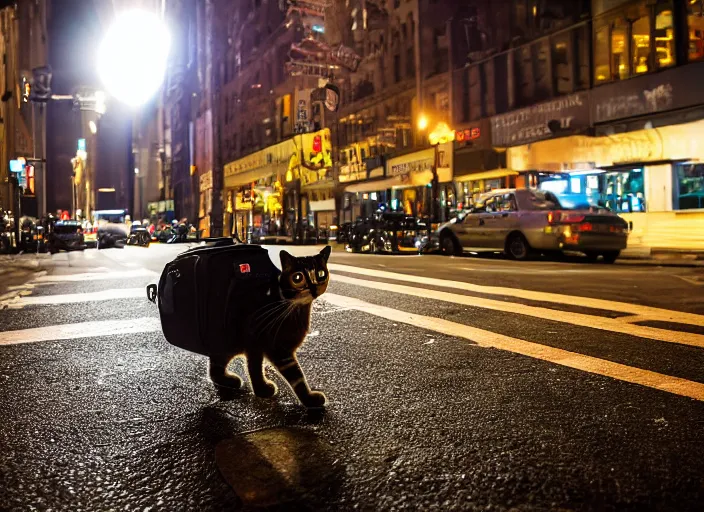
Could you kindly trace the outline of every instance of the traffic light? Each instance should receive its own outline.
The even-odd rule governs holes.
[[[50,66],[42,66],[32,70],[33,77],[30,100],[34,102],[48,102],[51,98],[52,93],[51,88],[51,83],[53,75]]]
[[[31,84],[27,78],[23,76],[22,81],[22,100],[25,104],[29,101],[31,94]]]
[[[30,196],[35,196],[35,170],[33,165],[26,165],[25,169],[26,175],[26,186],[24,191],[25,195]]]

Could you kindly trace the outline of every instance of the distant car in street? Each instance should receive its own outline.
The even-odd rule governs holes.
[[[97,233],[97,249],[118,248],[124,248],[128,237],[128,229],[125,224],[108,223],[99,226]]]
[[[596,261],[600,255],[605,263],[613,263],[627,244],[629,225],[624,219],[606,209],[593,207],[564,209],[555,195],[550,192],[525,189],[501,189],[482,195],[471,210],[440,226],[436,234],[441,252],[449,256],[466,252],[502,252],[514,260],[526,260],[534,253],[560,253],[564,251],[575,251],[584,253],[590,260]]]
[[[82,224],[79,221],[71,220],[55,222],[47,236],[46,242],[48,251],[52,254],[58,253],[60,250],[69,251],[83,251],[86,247],[84,239]]]

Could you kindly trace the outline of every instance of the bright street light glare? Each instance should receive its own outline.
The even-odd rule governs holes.
[[[162,84],[166,71],[170,42],[169,32],[163,21],[154,13],[140,10],[131,10],[118,15],[101,44],[98,53],[98,73],[108,92],[119,101],[134,107],[140,106],[152,98]]]
[[[97,132],[97,126],[95,122],[93,121],[89,121],[89,129],[92,134],[96,134]]]

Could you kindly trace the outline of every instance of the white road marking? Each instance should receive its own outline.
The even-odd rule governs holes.
[[[537,301],[556,303],[644,316],[649,320],[654,320],[695,325],[700,326],[704,325],[704,315],[669,310],[641,305],[579,296],[575,296],[504,287],[483,286],[470,283],[396,273],[330,263],[327,268],[332,271],[338,271],[374,277],[461,290],[492,295],[500,295]],[[335,276],[336,280],[340,276]]]
[[[12,308],[20,308],[28,306],[52,305],[78,303],[122,299],[142,298],[146,300],[146,287],[139,288],[111,289],[89,293],[46,295],[19,297],[12,300],[7,300],[0,303],[0,307],[5,306]]]
[[[414,314],[327,292],[321,299],[340,308],[353,309],[393,321],[472,341],[481,347],[494,348],[546,361],[563,366],[619,380],[652,388],[678,395],[704,401],[704,384],[633,367],[532,342],[495,333],[442,319]]]
[[[48,275],[40,277],[33,281],[37,283],[79,282],[84,281],[109,280],[115,280],[139,277],[153,277],[160,274],[146,269],[110,272],[95,272],[75,274],[59,275]]]
[[[161,324],[158,318],[149,317],[118,320],[103,320],[80,323],[57,325],[11,331],[0,332],[0,346],[47,341],[66,340],[92,337],[155,332],[161,332]]]
[[[383,282],[364,280],[336,274],[333,281],[369,288],[380,289],[386,291],[473,307],[529,316],[558,322],[625,334],[656,340],[704,348],[704,335],[629,324],[610,318],[563,311],[489,299],[474,296],[470,296]]]

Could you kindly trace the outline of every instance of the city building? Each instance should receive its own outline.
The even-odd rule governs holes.
[[[297,2],[224,2],[218,16],[226,20],[225,35],[221,40],[227,42],[226,50],[218,55],[219,111],[217,118],[218,150],[223,163],[223,195],[225,232],[249,239],[282,239],[297,241],[318,237],[316,218],[334,211],[331,138],[329,130],[325,130],[324,98],[314,96],[342,66],[329,59],[340,59],[339,46],[333,51],[326,34],[326,10],[334,5],[326,1],[310,0]],[[323,218],[326,227],[332,223],[332,215]]]
[[[438,124],[450,122],[449,69],[449,46],[448,29],[450,20],[461,13],[465,6],[454,2],[439,2],[424,0],[407,1],[368,1],[350,2],[337,27],[340,38],[352,36],[354,47],[362,58],[358,70],[340,80],[341,106],[337,117],[331,122],[336,158],[338,182],[339,223],[344,223],[370,215],[380,209],[405,212],[410,215],[442,218],[448,215],[447,207],[455,198],[445,185],[452,182],[451,166],[452,146],[446,143],[440,148],[431,147],[428,137]],[[443,207],[433,213],[433,204],[439,202]]]
[[[24,2],[18,2],[0,9],[0,43],[4,57],[0,69],[0,79],[3,85],[0,107],[0,137],[2,141],[0,157],[2,164],[0,171],[0,207],[19,216],[25,215],[37,217],[46,211],[46,167],[44,163],[46,132],[46,88],[47,44],[48,40],[46,26],[50,6],[47,0],[33,0]],[[24,164],[12,167],[20,172],[10,172],[10,162],[18,160]],[[17,193],[21,199],[17,205]]]
[[[505,128],[511,126],[514,134],[534,132],[533,126],[552,126],[571,135],[557,140],[552,136],[509,141],[506,158],[507,168],[516,173],[538,172],[537,186],[555,192],[566,205],[590,205],[608,207],[634,224],[629,243],[650,248],[704,249],[704,166],[702,160],[703,99],[698,91],[698,77],[704,73],[704,24],[702,1],[593,1],[591,7],[591,65],[587,74],[581,64],[582,52],[576,53],[577,61],[567,60],[567,69],[580,68],[578,84],[560,71],[561,58],[556,59],[563,32],[552,35],[550,41],[554,90],[562,84],[580,85],[589,81],[593,89],[578,94],[566,89],[560,99],[534,105],[527,110],[491,118],[493,145],[501,144]],[[585,62],[589,39],[584,44]]]

